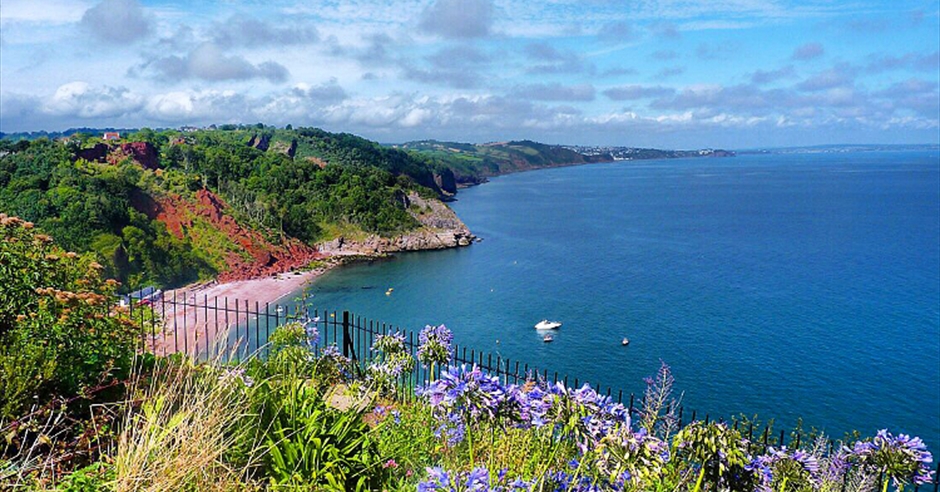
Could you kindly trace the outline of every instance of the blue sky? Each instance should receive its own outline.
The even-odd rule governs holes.
[[[4,0],[0,10],[0,131],[62,130],[79,126],[154,127],[261,122],[274,125],[315,126],[391,143],[424,138],[477,142],[527,138],[549,143],[645,146],[675,148],[784,146],[835,143],[940,143],[940,1],[906,0],[811,1],[767,0],[357,0],[347,1]]]

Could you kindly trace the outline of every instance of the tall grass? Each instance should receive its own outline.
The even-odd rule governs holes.
[[[237,367],[232,369],[215,369],[213,364],[195,366],[187,362],[171,362],[158,366],[150,377],[137,377],[129,393],[130,397],[140,402],[139,406],[129,404],[113,461],[115,478],[112,488],[117,491],[157,491],[180,490],[220,491],[253,490],[259,488],[247,478],[251,463],[235,468],[222,457],[240,441],[238,422],[248,407],[248,397]]]

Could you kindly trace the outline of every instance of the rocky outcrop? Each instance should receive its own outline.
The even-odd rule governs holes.
[[[411,193],[407,196],[409,212],[421,223],[421,227],[408,233],[393,237],[382,237],[374,235],[358,240],[342,237],[317,245],[321,253],[335,255],[378,255],[395,252],[443,249],[468,246],[477,239],[449,207],[439,200],[422,198],[417,193]]]
[[[110,147],[104,143],[98,143],[92,147],[80,149],[76,152],[75,159],[83,159],[87,161],[94,162],[105,163]]]
[[[270,136],[266,135],[255,135],[249,140],[248,145],[262,151],[266,151],[269,147],[270,143]]]
[[[281,153],[286,155],[292,158],[295,156],[297,147],[297,140],[295,139],[289,143],[285,142],[275,142],[271,144],[270,149],[273,152]]]
[[[450,169],[446,169],[434,175],[434,180],[439,189],[446,194],[453,195],[457,193],[457,185],[454,173]]]
[[[95,144],[93,147],[80,149],[75,152],[75,159],[82,159],[92,162],[105,163],[105,162],[116,165],[126,159],[131,159],[146,169],[155,170],[159,167],[159,158],[157,150],[150,142],[131,142],[114,146],[104,143]]]
[[[158,153],[154,145],[148,142],[133,142],[122,144],[116,149],[112,150],[112,154],[117,150],[122,154],[132,159],[146,169],[155,170],[159,167],[159,162]]]

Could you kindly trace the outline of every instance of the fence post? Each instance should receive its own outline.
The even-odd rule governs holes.
[[[343,329],[343,353],[344,357],[351,358],[351,360],[355,360],[355,357],[350,355],[352,347],[350,328],[350,313],[347,311],[343,311],[342,327]]]

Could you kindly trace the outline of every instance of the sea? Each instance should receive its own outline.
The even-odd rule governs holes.
[[[310,288],[314,305],[346,311],[415,331],[427,325],[446,324],[460,345],[543,368],[627,394],[644,392],[646,379],[667,363],[675,379],[674,392],[686,411],[723,419],[742,415],[765,422],[773,418],[776,429],[815,428],[838,440],[853,429],[868,437],[881,429],[921,436],[935,454],[940,452],[940,152],[923,150],[832,153],[745,154],[735,157],[618,162],[548,169],[496,177],[482,185],[460,191],[450,206],[482,241],[461,249],[399,254],[392,259],[348,266],[329,272]],[[547,344],[533,326],[543,318],[564,323]]]

